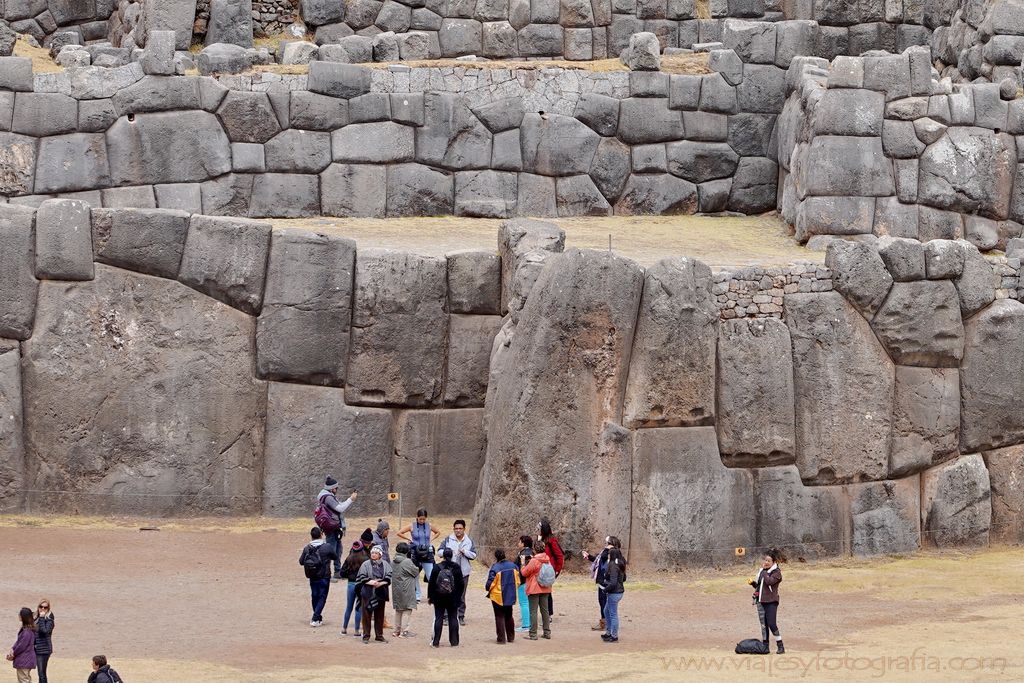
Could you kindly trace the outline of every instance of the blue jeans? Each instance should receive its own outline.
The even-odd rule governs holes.
[[[421,567],[424,573],[425,581],[429,581],[434,565],[432,564],[422,563]],[[416,595],[418,601],[421,597],[421,582],[417,579],[416,586]]]
[[[619,605],[624,593],[608,593],[605,610],[606,626],[606,631],[608,635],[617,638],[619,630],[619,612],[618,614]]]
[[[340,578],[341,567],[342,563],[341,546],[342,548],[341,539],[344,531],[340,529],[335,532],[324,532],[325,543],[336,552],[338,559],[333,560],[334,567],[333,574],[334,578]]]
[[[356,631],[360,630],[361,620],[361,601],[358,596],[358,587],[355,581],[349,580],[347,588],[347,598],[342,628],[347,630],[349,621],[354,609],[354,620],[353,624]]]
[[[518,589],[518,599],[521,615],[521,623],[520,628],[529,629],[531,624],[528,598],[526,592],[526,587],[525,583],[521,583]]]
[[[322,621],[322,613],[328,597],[330,586],[330,578],[324,579],[310,579],[311,600],[313,612],[312,620],[317,622]]]

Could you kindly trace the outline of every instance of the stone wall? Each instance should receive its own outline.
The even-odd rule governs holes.
[[[1024,305],[1004,294],[998,270],[966,241],[833,243],[824,269],[807,265],[716,274],[699,261],[674,256],[646,269],[616,254],[564,249],[564,235],[553,225],[518,218],[501,224],[497,251],[456,252],[441,258],[358,246],[342,236],[165,209],[92,209],[80,200],[52,199],[36,208],[0,204],[0,414],[5,415],[0,463],[0,504],[4,509],[93,513],[305,515],[325,473],[362,492],[361,513],[385,513],[387,490],[402,490],[408,510],[423,504],[437,513],[463,513],[474,505],[478,541],[500,545],[534,523],[537,513],[551,516],[570,549],[588,546],[609,532],[626,538],[637,562],[726,563],[735,547],[780,545],[801,556],[906,552],[925,544],[942,547],[1022,540],[1015,478],[1024,436],[1024,356],[1016,344],[1024,330]],[[781,291],[781,311],[726,305],[715,293],[751,282]]]
[[[1005,249],[1009,240],[1020,236],[1024,215],[1024,175],[1018,161],[1020,135],[1024,133],[1024,99],[1017,97],[1017,82],[962,84],[936,80],[927,49],[913,48],[902,54],[837,58],[829,64],[806,59],[802,78],[791,72],[793,87],[778,127],[782,217],[794,227],[797,239],[803,243],[817,235],[912,237],[920,240],[965,238],[983,250]]]
[[[100,207],[169,208],[249,217],[458,215],[491,217],[654,214],[732,211],[755,213],[775,208],[777,178],[772,131],[783,102],[785,70],[773,64],[743,66],[732,49],[711,50],[703,74],[549,68],[509,70],[471,67],[378,68],[314,61],[307,76],[261,74],[214,77],[155,75],[174,71],[171,54],[160,60],[154,59],[113,68],[83,67],[33,77],[27,60],[0,57],[0,131],[12,163],[0,183],[0,193],[14,203],[34,205],[49,197],[70,195]]]
[[[115,0],[5,0],[0,6],[0,28],[5,24],[15,32],[32,36],[38,43],[44,43],[50,35],[56,32],[73,32],[79,35],[83,44],[87,40],[98,40],[105,39],[107,35],[107,20],[114,11]]]
[[[167,209],[92,209],[81,200],[45,200],[38,208],[0,205],[0,504],[0,509],[89,513],[306,515],[327,472],[361,494],[359,514],[385,513],[387,491],[403,491],[406,511],[424,505],[436,513],[463,513],[473,506],[484,453],[483,411],[492,341],[501,324],[499,260],[495,252],[463,251],[439,258],[375,249],[359,249],[351,239],[242,219],[200,216]]]
[[[667,565],[731,562],[734,548],[782,546],[796,556],[903,553],[925,546],[969,546],[1022,541],[1013,476],[1020,476],[1018,444],[1024,437],[1017,366],[1024,361],[1018,338],[1024,307],[1014,299],[1016,259],[989,261],[967,241],[884,238],[875,245],[838,241],[829,245],[825,267],[799,264],[786,268],[753,268],[714,274],[699,261],[670,257],[642,272],[626,259],[607,253],[562,250],[557,242],[538,253],[538,240],[520,237],[521,253],[503,252],[523,269],[544,263],[536,278],[523,270],[522,303],[495,341],[487,403],[488,450],[476,515],[477,537],[494,544],[528,526],[539,511],[552,517],[568,548],[591,547],[607,534],[628,538],[632,560]]]

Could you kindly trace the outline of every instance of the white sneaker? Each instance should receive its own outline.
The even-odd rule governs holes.
[[[318,624],[315,620],[311,620],[310,623],[310,627],[317,627],[318,625]]]
[[[315,628],[318,627],[322,626],[323,621],[311,621],[311,626]]]

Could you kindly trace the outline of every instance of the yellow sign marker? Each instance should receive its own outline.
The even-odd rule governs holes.
[[[388,499],[389,501],[393,501],[398,500],[400,496],[399,493],[395,492],[390,492],[388,495]]]
[[[740,557],[741,557],[745,556],[746,552],[746,551],[745,547],[738,547],[736,548],[735,549],[735,556]]]

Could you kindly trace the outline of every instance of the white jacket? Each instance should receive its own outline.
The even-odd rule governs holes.
[[[450,548],[453,553],[452,561],[458,564],[464,577],[469,577],[471,569],[470,561],[477,557],[477,553],[475,545],[469,536],[466,534],[460,542],[453,532],[442,542],[438,550],[438,557],[443,557],[443,552],[445,548]]]

